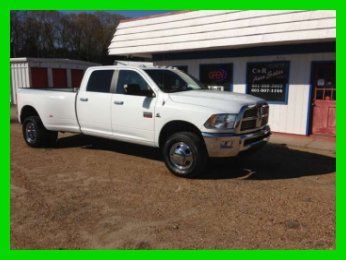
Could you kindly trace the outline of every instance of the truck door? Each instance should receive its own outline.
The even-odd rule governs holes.
[[[116,72],[117,76],[117,82],[115,92],[112,96],[111,108],[112,118],[112,127],[115,138],[126,141],[132,141],[138,143],[149,144],[154,142],[154,122],[155,116],[154,112],[156,98],[149,85],[142,75],[140,75],[137,71],[124,69]]]
[[[81,127],[81,131],[86,134],[87,134],[105,137],[112,137],[111,112],[111,108],[110,108],[112,96],[110,92],[114,71],[115,70],[106,70],[95,70],[91,73],[85,90],[78,93],[76,103],[78,120]]]

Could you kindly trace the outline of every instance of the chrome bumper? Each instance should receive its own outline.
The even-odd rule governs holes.
[[[269,125],[262,129],[255,132],[243,134],[237,134],[229,133],[231,134],[215,133],[202,133],[207,149],[208,153],[210,157],[230,157],[237,156],[241,152],[262,144],[268,142],[271,133]]]

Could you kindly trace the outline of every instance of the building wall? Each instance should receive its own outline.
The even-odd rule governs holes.
[[[287,105],[283,104],[270,104],[270,112],[269,123],[273,131],[294,134],[306,135],[308,130],[308,123],[310,100],[310,89],[311,63],[314,61],[320,61],[335,60],[335,53],[317,53],[313,54],[279,55],[271,56],[249,57],[223,58],[213,59],[178,60],[162,61],[156,61],[156,65],[163,65],[176,66],[187,65],[189,74],[199,78],[199,64],[228,63],[233,63],[233,92],[246,93],[246,67],[248,62],[277,61],[290,61],[289,80],[288,101]]]
[[[195,50],[213,47],[214,48],[233,47],[249,47],[255,45],[278,44],[297,42],[318,41],[331,39],[335,39],[336,35],[336,11],[292,10],[200,10],[173,14],[143,19],[124,21],[119,24],[109,47],[109,55],[120,55],[149,54],[170,51]]]
[[[11,96],[10,103],[13,104],[17,104],[16,91],[19,88],[24,88],[30,86],[29,63],[25,62],[21,62],[23,63],[11,63]]]
[[[45,87],[54,87],[53,69],[65,69],[66,73],[67,87],[73,87],[72,76],[72,70],[85,70],[91,66],[96,66],[100,64],[76,60],[62,59],[55,59],[33,58],[13,58],[10,60],[11,64],[11,95],[10,104],[17,104],[16,91],[19,88],[28,88],[32,87],[31,68],[46,68],[47,70],[48,85]]]

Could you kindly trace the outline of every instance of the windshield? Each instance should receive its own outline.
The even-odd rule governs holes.
[[[183,91],[194,90],[198,90],[205,89],[203,85],[195,79],[183,72],[178,70],[156,69],[146,69],[145,71],[158,86],[163,92],[170,93]]]

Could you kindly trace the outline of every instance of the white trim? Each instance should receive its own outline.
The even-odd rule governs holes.
[[[53,87],[53,75],[52,68],[47,68],[48,80],[48,87],[51,88]]]
[[[72,73],[70,68],[68,69],[66,69],[66,71],[67,75],[66,73],[67,79],[67,86],[68,88],[72,88],[72,76],[71,72]]]

